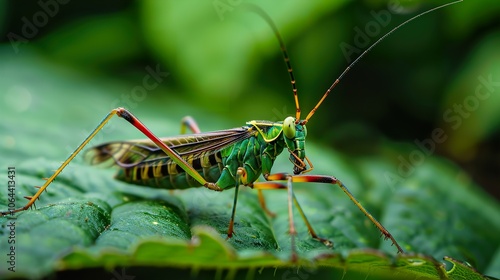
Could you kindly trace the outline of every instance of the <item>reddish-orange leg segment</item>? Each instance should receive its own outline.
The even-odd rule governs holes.
[[[186,128],[189,128],[193,134],[201,133],[201,131],[196,121],[190,116],[185,116],[181,121],[181,128],[180,132],[181,134],[185,134],[186,132]]]
[[[385,239],[390,239],[393,245],[397,247],[398,253],[402,253],[404,252],[402,248],[397,242],[390,232],[383,227],[360,203],[340,180],[332,176],[318,175],[292,175],[284,173],[270,174],[266,178],[268,182],[256,182],[253,186],[257,189],[279,189],[288,188],[289,209],[290,221],[290,233],[292,237],[292,247],[294,244],[294,240],[295,228],[293,224],[291,204],[291,200],[293,199],[301,215],[305,222],[312,237],[328,245],[326,242],[330,242],[328,240],[318,237],[308,221],[295,196],[291,190],[292,188],[292,182],[308,182],[321,183],[334,184],[341,188],[349,197],[353,202],[381,232]],[[286,184],[282,181],[287,181],[287,184]],[[293,246],[291,250],[295,250]]]
[[[261,206],[267,215],[268,215],[273,218],[277,215],[276,214],[269,210],[266,203],[265,198],[261,189],[257,189],[258,193],[258,196],[259,202]]]

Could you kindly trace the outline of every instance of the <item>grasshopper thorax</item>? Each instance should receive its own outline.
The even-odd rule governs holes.
[[[303,173],[307,168],[306,164],[303,160],[307,160],[305,150],[305,139],[307,135],[307,130],[305,125],[306,124],[300,121],[297,123],[295,118],[290,116],[286,118],[283,122],[283,137],[287,148],[290,154],[290,161],[294,164],[293,173],[298,174]]]

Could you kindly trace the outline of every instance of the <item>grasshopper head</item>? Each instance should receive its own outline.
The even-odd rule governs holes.
[[[306,162],[305,164],[304,160],[306,159],[305,148],[305,140],[307,133],[306,125],[301,122],[296,122],[295,118],[291,117],[287,117],[283,123],[283,137],[285,141],[287,147],[290,153],[290,161],[294,164],[293,173],[296,174],[300,174],[307,170]]]

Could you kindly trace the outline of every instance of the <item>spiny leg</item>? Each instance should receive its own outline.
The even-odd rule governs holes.
[[[33,206],[35,202],[46,189],[64,169],[83,149],[97,134],[109,121],[112,117],[116,115],[125,119],[144,134],[169,156],[176,164],[182,168],[192,177],[203,186],[216,191],[223,191],[216,183],[208,182],[191,166],[173,150],[164,143],[155,135],[141,122],[127,110],[123,108],[117,108],[108,113],[105,117],[92,132],[77,148],[61,165],[49,178],[45,179],[46,181],[41,187],[37,187],[38,191],[32,196],[26,196],[24,197],[30,201],[25,205],[13,210],[9,210],[0,212],[0,216],[11,215],[28,209]]]
[[[397,247],[398,253],[404,253],[402,248],[395,239],[389,231],[368,212],[352,194],[342,182],[336,178],[332,176],[318,175],[291,175],[284,173],[279,173],[275,174],[272,174],[267,177],[269,181],[279,181],[290,180],[287,178],[291,177],[293,182],[306,182],[323,183],[334,184],[341,188],[344,193],[348,195],[351,200],[370,220],[379,230],[384,236],[385,239],[390,239],[393,245]],[[271,182],[262,182],[265,183],[273,183]]]
[[[0,212],[0,216],[4,216],[8,214],[13,215],[14,213],[26,210],[33,206],[35,202],[46,189],[55,179],[63,170],[76,156],[95,136],[113,116],[119,114],[118,109],[114,109],[106,116],[92,132],[77,148],[61,165],[50,177],[45,179],[45,183],[40,187],[37,187],[38,191],[32,196],[26,196],[24,197],[30,201],[24,206],[11,211],[4,211]]]

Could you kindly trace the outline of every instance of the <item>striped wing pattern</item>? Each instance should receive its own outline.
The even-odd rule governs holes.
[[[85,161],[93,165],[102,164],[106,166],[118,166],[124,168],[130,168],[142,164],[154,163],[160,160],[168,163],[171,162],[170,158],[149,139],[142,140],[120,141],[106,143],[93,147],[87,151],[84,156]],[[189,134],[166,138],[161,138],[161,140],[185,159],[195,160],[212,155],[224,148],[255,135],[256,131],[247,125],[242,127],[218,131],[195,134]]]

